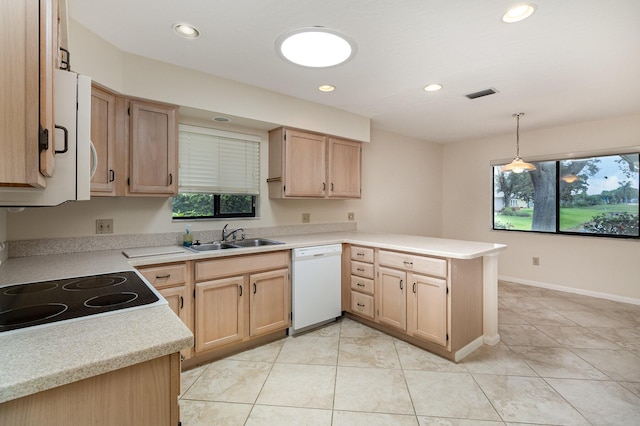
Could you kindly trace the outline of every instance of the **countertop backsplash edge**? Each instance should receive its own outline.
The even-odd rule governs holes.
[[[77,237],[7,241],[8,251],[8,258],[24,257],[38,255],[43,255],[73,253],[133,248],[178,245],[182,243],[182,232],[170,232],[166,233],[101,235]],[[250,237],[262,237],[267,238],[271,237],[332,232],[353,232],[357,230],[357,222],[342,222],[338,223],[312,224],[293,225],[255,228],[245,228],[245,236]],[[205,242],[220,240],[221,236],[221,229],[214,230],[193,231],[193,239]]]

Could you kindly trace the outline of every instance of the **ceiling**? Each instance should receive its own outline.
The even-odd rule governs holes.
[[[505,24],[500,18],[517,0],[182,0],[68,0],[70,17],[124,51],[171,63],[369,117],[374,127],[433,142],[447,143],[515,132],[514,112],[526,112],[521,121],[521,131],[610,117],[640,113],[640,0],[535,0],[537,13],[521,23]],[[342,65],[321,69],[306,68],[286,62],[275,51],[275,40],[285,32],[308,26],[322,26],[337,30],[356,40],[356,57]],[[196,26],[202,34],[197,40],[185,40],[173,34],[172,25],[179,22]],[[494,95],[471,100],[464,95],[490,88],[498,90]],[[442,83],[442,91],[427,93],[422,88],[429,83]],[[336,86],[335,92],[325,93],[316,90],[322,83]]]

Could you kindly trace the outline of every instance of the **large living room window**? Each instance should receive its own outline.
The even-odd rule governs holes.
[[[260,137],[256,136],[186,125],[179,125],[179,195],[173,198],[172,207],[174,219],[207,219],[256,217],[260,178]]]
[[[640,154],[636,152],[618,154],[590,156],[549,161],[530,161],[536,166],[536,170],[519,174],[501,171],[503,164],[493,164],[493,230],[522,231],[628,238],[640,238],[639,186]]]

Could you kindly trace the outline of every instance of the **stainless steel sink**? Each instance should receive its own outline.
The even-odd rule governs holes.
[[[199,244],[195,244],[187,248],[193,251],[199,252],[206,251],[219,250],[233,248],[238,248],[230,243],[222,242],[213,242],[211,243]]]
[[[261,238],[252,238],[229,242],[214,242],[202,244],[195,244],[187,249],[197,252],[238,248],[243,248],[265,246],[283,244],[282,242]]]
[[[274,245],[285,244],[278,241],[261,238],[252,238],[250,239],[246,239],[232,242],[232,244],[238,247],[254,247]]]

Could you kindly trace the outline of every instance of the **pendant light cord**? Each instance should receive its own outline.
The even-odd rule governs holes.
[[[516,157],[519,158],[519,122],[520,116],[524,115],[524,113],[516,113],[512,115],[514,116],[512,117],[516,117],[517,121],[516,138],[516,145],[517,149],[516,153]]]

